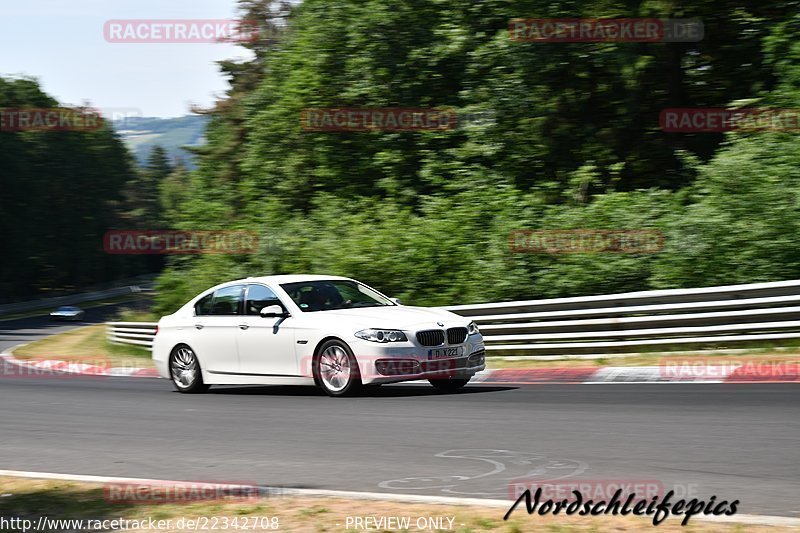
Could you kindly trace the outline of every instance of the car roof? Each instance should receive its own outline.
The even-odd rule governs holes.
[[[328,280],[350,280],[350,278],[340,276],[326,275],[303,274],[301,275],[278,275],[254,277],[250,277],[243,279],[233,281],[226,283],[266,283],[271,285],[276,284],[282,284],[300,282]]]
[[[302,274],[304,275],[278,275],[251,277],[225,282],[209,288],[201,293],[185,304],[183,308],[191,308],[200,299],[219,289],[238,284],[257,283],[263,283],[274,287],[278,285],[289,283],[314,281],[333,280],[353,280],[350,278],[340,276],[328,275]]]
[[[352,280],[346,277],[329,275],[316,275],[307,274],[303,275],[280,275],[251,277],[224,282],[209,288],[201,293],[185,305],[190,306],[200,298],[207,295],[211,292],[219,289],[235,285],[251,283],[263,283],[274,287],[278,285],[289,283],[314,281],[335,280]]]
[[[341,276],[330,276],[323,274],[282,274],[277,276],[257,276],[229,281],[220,284],[213,288],[218,288],[245,283],[265,283],[268,285],[281,285],[285,283],[296,283],[306,281],[319,281],[340,279],[341,280],[348,280],[352,279]]]

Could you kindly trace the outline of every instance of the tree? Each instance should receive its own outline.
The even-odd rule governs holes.
[[[126,274],[128,266],[119,258],[105,254],[103,247],[103,234],[114,224],[124,184],[133,177],[132,161],[124,145],[108,127],[96,129],[61,131],[0,131],[0,223],[7,260],[0,263],[0,299],[7,300],[33,296],[39,292],[94,283]],[[0,108],[51,108],[59,106],[54,99],[42,92],[35,79],[0,79]]]

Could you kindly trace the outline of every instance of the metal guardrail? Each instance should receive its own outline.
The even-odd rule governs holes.
[[[636,351],[646,347],[696,345],[702,348],[726,346],[732,343],[751,341],[781,341],[800,338],[800,280],[689,289],[647,291],[595,296],[453,306],[445,308],[477,322],[484,336],[488,351],[499,353],[546,355]]]
[[[607,295],[451,306],[446,309],[472,319],[479,324],[489,352],[520,355],[581,354],[600,351],[628,352],[647,347],[696,345],[707,348],[748,341],[780,341],[800,338],[800,280],[702,288],[636,292]],[[151,346],[156,323],[117,322],[108,324],[108,337],[112,342]]]
[[[127,344],[152,347],[153,341],[156,331],[157,323],[153,322],[107,322],[107,339],[113,343],[120,344]]]

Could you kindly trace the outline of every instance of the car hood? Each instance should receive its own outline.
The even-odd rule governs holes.
[[[443,309],[407,306],[386,306],[384,307],[377,307],[349,309],[304,313],[308,316],[338,323],[347,322],[359,327],[370,328],[403,329],[415,329],[419,327],[429,327],[434,328],[439,327],[436,323],[441,321],[446,327],[459,326],[466,326],[470,320]]]

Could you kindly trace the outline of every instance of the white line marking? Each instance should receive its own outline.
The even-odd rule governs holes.
[[[259,485],[258,488],[283,495],[385,501],[391,501],[405,503],[418,503],[486,507],[509,509],[512,502],[508,500],[451,497],[353,491],[272,487]],[[144,479],[140,478],[115,477],[8,470],[0,470],[0,476],[95,483],[186,483],[187,481]],[[764,515],[739,514],[732,517],[695,516],[691,519],[701,521],[735,523],[754,525],[758,524],[800,528],[800,518]]]
[[[683,381],[593,381],[581,382],[585,385],[602,385],[647,384],[701,384],[724,383],[730,383],[719,380],[709,380],[705,381],[697,380],[685,380]]]
[[[368,492],[314,489],[305,489],[274,487],[259,485],[257,487],[277,494],[297,496],[308,496],[393,501],[415,503],[422,503],[481,506],[508,508],[512,502],[504,500],[492,500],[476,498],[465,498]],[[0,470],[0,476],[36,479],[42,479],[91,483],[136,483],[143,484],[156,482],[161,483],[187,483],[187,480],[160,480],[140,478],[98,476],[90,475],[68,474],[7,470]]]

